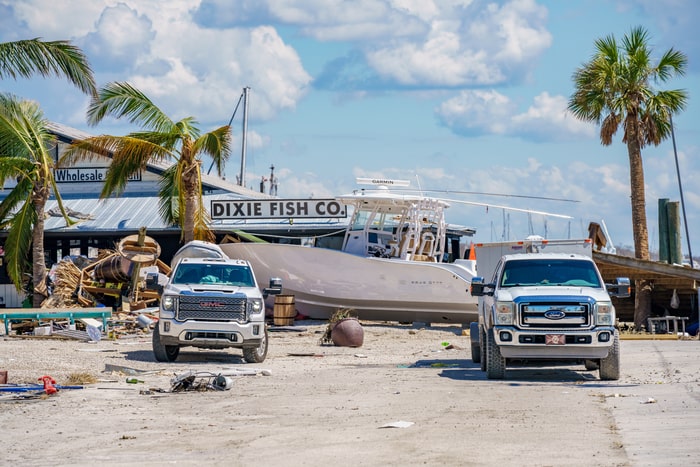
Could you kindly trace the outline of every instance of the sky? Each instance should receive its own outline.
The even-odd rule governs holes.
[[[688,55],[686,74],[660,84],[659,89],[685,89],[690,96],[685,110],[673,116],[676,152],[671,139],[643,150],[650,250],[658,251],[658,199],[680,200],[679,177],[682,186],[688,237],[681,217],[683,254],[700,255],[700,43],[697,39],[700,5],[696,0],[523,0],[501,1],[455,0],[0,0],[0,43],[37,37],[47,40],[70,40],[87,54],[99,87],[114,81],[126,81],[137,87],[174,120],[193,116],[204,133],[232,121],[233,152],[226,166],[225,178],[235,184],[242,167],[243,104],[238,106],[244,89],[249,87],[244,178],[246,186],[256,189],[273,165],[281,198],[328,198],[357,189],[357,176],[410,180],[412,188],[453,200],[447,214],[449,223],[476,228],[475,242],[514,240],[533,234],[554,238],[586,238],[590,221],[606,225],[613,246],[633,246],[627,150],[619,130],[610,146],[601,146],[598,126],[578,121],[566,108],[574,89],[571,75],[593,55],[595,40],[612,35],[618,40],[639,25],[648,31],[655,60],[672,47]],[[60,78],[0,80],[0,90],[38,101],[49,120],[95,134],[123,135],[134,130],[126,122],[108,119],[93,128],[86,123],[87,97]],[[504,209],[500,206],[566,215],[569,219]]]

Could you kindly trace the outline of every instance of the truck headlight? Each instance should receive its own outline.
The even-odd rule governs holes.
[[[250,313],[253,314],[258,314],[265,310],[264,309],[264,308],[262,300],[258,299],[254,299],[249,302],[250,304]]]
[[[495,309],[496,309],[495,324],[498,325],[513,325],[513,312],[514,306],[513,302],[496,302]]]
[[[176,297],[172,295],[166,295],[161,298],[161,309],[164,311],[173,312],[175,311],[176,303]]]
[[[598,302],[596,305],[596,325],[604,325],[608,326],[613,324],[615,318],[614,315],[614,308],[611,302]]]

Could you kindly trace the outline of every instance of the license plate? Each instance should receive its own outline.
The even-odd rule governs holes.
[[[545,335],[545,344],[548,345],[565,345],[566,339],[565,335],[559,334],[548,334],[550,335]]]

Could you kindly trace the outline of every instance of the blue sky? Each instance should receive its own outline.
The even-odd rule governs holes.
[[[449,198],[571,215],[571,220],[454,203],[448,214],[448,221],[477,228],[476,241],[518,239],[532,233],[554,238],[586,236],[589,221],[605,222],[614,245],[632,245],[627,151],[618,132],[611,147],[600,146],[597,127],[580,122],[566,112],[566,103],[573,90],[572,73],[594,53],[594,40],[611,34],[619,39],[637,25],[648,29],[656,58],[673,46],[689,58],[687,73],[663,85],[667,89],[685,88],[690,96],[687,110],[673,117],[692,253],[700,254],[700,42],[697,38],[700,4],[693,0],[521,0],[490,2],[474,0],[173,0],[169,1],[27,0],[0,0],[0,42],[34,37],[71,40],[86,51],[100,86],[111,81],[130,81],[175,119],[195,116],[204,132],[229,122],[244,87],[250,87],[245,185],[255,188],[274,163],[280,198],[328,197],[355,189],[355,177],[381,177],[410,180],[414,188],[500,194],[505,196],[448,194]],[[134,129],[109,119],[96,127],[88,127],[85,118],[87,98],[58,79],[2,80],[0,89],[39,101],[48,119],[96,134],[124,134]],[[671,140],[643,150],[651,250],[658,249],[657,199],[680,200]],[[241,109],[233,121],[235,148],[226,170],[226,178],[234,183],[240,170]],[[578,202],[536,200],[525,196],[566,199]],[[687,253],[687,241],[683,233],[683,251]]]

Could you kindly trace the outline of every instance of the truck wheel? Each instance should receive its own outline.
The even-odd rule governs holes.
[[[482,357],[481,360],[481,371],[486,371],[486,362],[487,356],[485,348],[486,344],[486,334],[482,326],[479,326],[479,339],[480,353]]]
[[[587,371],[594,371],[599,369],[599,364],[597,360],[585,360],[584,363],[585,367]]]
[[[254,348],[244,348],[243,351],[244,360],[248,363],[262,363],[265,359],[267,354],[268,348],[268,338],[267,329],[265,329],[260,343],[258,347]]]
[[[488,379],[503,379],[505,376],[506,361],[504,357],[502,357],[500,350],[495,341],[493,329],[487,330],[486,351],[486,371]]]
[[[479,338],[479,327],[477,322],[471,322],[470,325],[470,331],[471,353],[471,358],[474,363],[481,363],[481,352]]]
[[[610,350],[607,357],[600,360],[599,376],[601,380],[618,380],[620,375],[620,365],[619,342],[619,335],[617,330],[615,331],[613,344]]]
[[[152,346],[156,361],[161,362],[172,362],[176,360],[178,356],[179,352],[179,346],[175,345],[163,345],[161,342],[159,330],[159,326],[155,325],[152,337]]]

